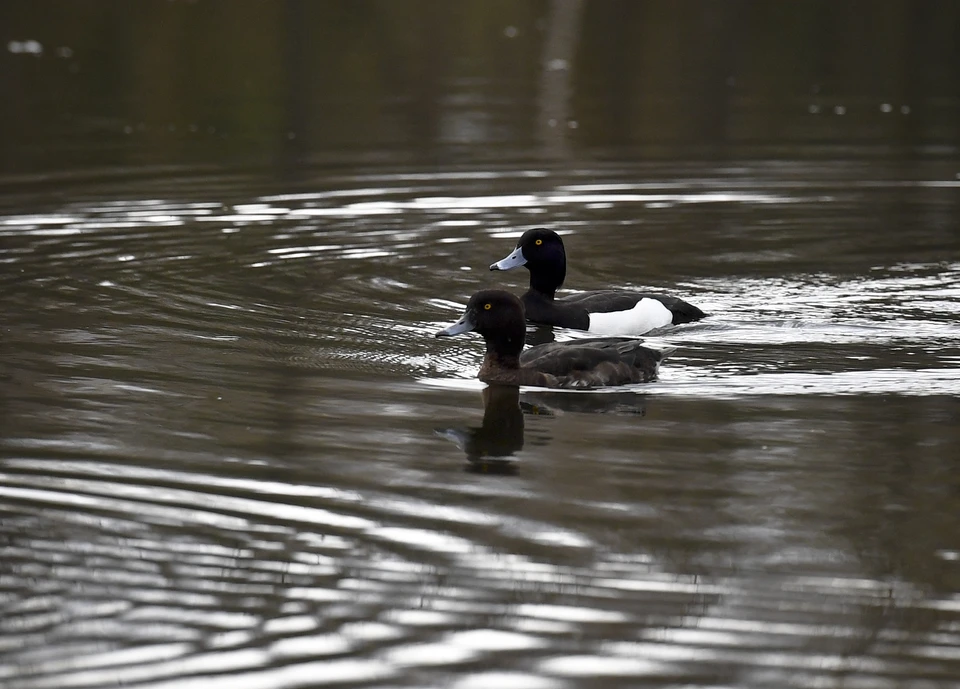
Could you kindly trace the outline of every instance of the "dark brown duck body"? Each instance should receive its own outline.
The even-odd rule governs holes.
[[[539,345],[522,352],[525,332],[525,317],[523,304],[518,298],[502,290],[484,290],[471,297],[464,314],[458,322],[437,333],[436,337],[453,335],[475,330],[485,338],[486,353],[478,375],[481,382],[556,388],[591,388],[645,382],[655,379],[659,365],[667,353],[643,347],[639,340],[623,338],[600,338]]]

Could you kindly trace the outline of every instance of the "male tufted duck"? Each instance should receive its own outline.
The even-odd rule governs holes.
[[[673,350],[658,351],[641,346],[641,341],[627,338],[594,338],[538,345],[521,352],[524,344],[525,328],[524,307],[519,298],[503,290],[483,290],[471,296],[461,320],[437,333],[436,337],[455,335],[475,330],[485,338],[486,352],[478,377],[482,382],[555,388],[585,388],[647,382],[655,379],[660,362]]]
[[[559,235],[549,229],[537,228],[525,232],[519,240],[515,250],[506,257],[490,266],[490,270],[507,270],[524,265],[530,271],[530,287],[522,297],[527,317],[531,322],[584,330],[603,335],[639,335],[656,328],[699,320],[706,316],[700,309],[676,297],[624,290],[602,290],[579,293],[555,299],[555,293],[565,280],[566,258],[563,243]]]

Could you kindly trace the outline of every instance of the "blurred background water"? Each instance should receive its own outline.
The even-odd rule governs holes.
[[[955,2],[417,1],[16,0],[0,3],[0,686],[6,688],[411,686],[424,687],[960,687],[960,4]],[[655,383],[590,393],[486,390],[474,379],[483,350],[478,337],[433,340],[481,286],[523,291],[526,274],[486,271],[536,225],[562,232],[569,252],[568,289],[637,288],[675,293],[711,313],[706,320],[654,333],[647,341],[677,347]],[[575,337],[559,328],[536,336]]]

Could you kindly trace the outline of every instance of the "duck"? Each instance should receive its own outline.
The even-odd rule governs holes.
[[[563,342],[553,342],[534,346],[523,351],[526,327],[525,307],[520,298],[504,290],[490,289],[477,292],[469,299],[464,313],[458,321],[436,333],[434,337],[445,337],[475,331],[485,339],[486,353],[477,376],[483,383],[551,388],[592,388],[648,382],[656,379],[660,364],[674,349],[656,350],[642,346],[642,340],[626,338],[588,338]]]
[[[534,323],[582,330],[601,335],[641,335],[657,328],[696,321],[707,316],[702,310],[677,297],[627,290],[600,290],[583,292],[556,298],[556,292],[564,282],[566,270],[566,256],[562,238],[555,232],[545,228],[536,228],[524,232],[513,251],[506,257],[490,265],[490,271],[504,271],[523,266],[529,270],[530,282],[528,291],[522,295],[527,319]]]

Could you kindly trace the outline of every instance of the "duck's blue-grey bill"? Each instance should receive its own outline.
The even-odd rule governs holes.
[[[505,271],[517,267],[525,265],[527,261],[522,252],[522,247],[517,247],[513,252],[503,259],[490,265],[490,270],[500,270]]]
[[[457,322],[440,331],[435,334],[435,337],[451,336],[460,334],[474,330],[475,325],[468,315],[469,314],[464,314]]]

